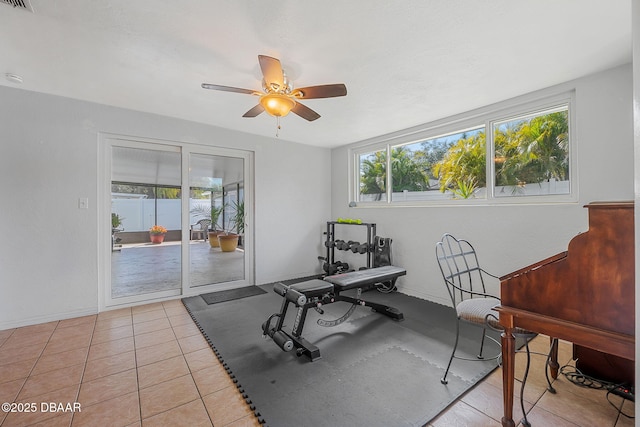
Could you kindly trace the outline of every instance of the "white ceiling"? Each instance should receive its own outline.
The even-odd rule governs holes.
[[[401,130],[631,62],[631,0],[351,0],[298,1],[294,0],[163,0],[30,0],[35,14],[0,3],[0,76],[15,72],[25,80],[19,85],[0,77],[0,84],[195,121],[268,137],[276,137],[276,119],[264,113],[254,119],[240,117],[258,102],[255,96],[201,89],[202,82],[260,90],[261,75],[256,56],[262,54],[278,57],[296,87],[345,82],[349,94],[345,97],[304,101],[323,117],[310,123],[293,114],[282,119],[279,139],[312,145],[334,147]]]

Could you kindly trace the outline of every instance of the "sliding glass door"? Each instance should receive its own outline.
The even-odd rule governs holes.
[[[103,153],[105,158],[103,211],[109,210],[110,216],[101,211],[102,222],[109,220],[110,240],[102,245],[106,264],[102,307],[107,307],[244,286],[252,284],[252,254],[251,223],[247,213],[251,208],[250,187],[245,184],[250,181],[252,164],[251,153],[233,150],[105,136]]]
[[[244,186],[244,159],[240,158],[198,153],[192,153],[190,157],[189,174],[191,240],[189,246],[190,270],[190,286],[195,287],[227,282],[243,281],[245,277],[245,248],[244,229],[245,218],[239,210],[245,201],[235,193],[233,200],[228,197],[228,188]],[[209,232],[200,232],[204,226],[208,226]]]

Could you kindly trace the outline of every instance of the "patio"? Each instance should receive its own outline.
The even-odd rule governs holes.
[[[111,263],[112,298],[117,298],[181,288],[181,241],[158,244],[144,243],[122,245],[121,249],[112,252]],[[223,252],[218,248],[211,248],[207,241],[189,241],[190,265],[190,287],[227,282],[244,279],[244,252],[240,247],[234,252]]]

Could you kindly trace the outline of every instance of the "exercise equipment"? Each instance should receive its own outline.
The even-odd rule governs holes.
[[[338,261],[336,262],[331,264],[327,262],[323,262],[323,270],[329,275],[337,274],[347,272],[349,269],[349,264],[344,262]]]
[[[366,255],[366,268],[377,267],[374,263],[374,244],[376,233],[376,223],[365,223],[360,220],[352,220],[339,218],[338,221],[328,221],[325,233],[326,261],[330,264],[335,263],[335,250],[348,251],[355,253]],[[353,226],[360,228],[364,228],[366,232],[366,241],[363,242],[352,240],[345,241],[341,239],[335,239],[336,235],[335,231],[336,225],[340,227]],[[336,242],[332,246],[326,242]]]
[[[374,243],[372,251],[374,260],[373,261],[374,266],[381,266],[392,265],[391,260],[392,262],[391,247],[392,239],[378,236],[375,236]],[[379,292],[386,293],[392,292],[396,290],[395,281],[388,281],[383,283],[378,287],[376,288]]]
[[[353,241],[349,247],[349,251],[350,249],[353,253],[357,253],[358,251],[358,247],[361,245],[360,242],[356,241]]]
[[[321,326],[330,327],[335,326],[345,321],[355,310],[357,306],[368,306],[374,311],[398,321],[404,320],[403,314],[393,307],[364,300],[361,297],[362,292],[377,288],[386,282],[392,282],[394,286],[397,278],[406,274],[406,269],[389,265],[385,266],[327,276],[322,280],[316,279],[287,286],[281,283],[275,283],[273,291],[284,298],[279,312],[272,314],[262,325],[262,330],[265,337],[269,337],[284,351],[292,351],[295,347],[297,356],[305,355],[313,362],[321,357],[319,349],[302,337],[302,333],[308,310],[312,308],[323,314],[322,306],[337,302],[346,302],[352,304],[346,314],[339,318],[332,320],[319,319],[317,323]],[[290,333],[283,331],[284,321],[290,304],[294,305],[297,309],[293,326]],[[356,289],[356,297],[343,295],[344,291]]]
[[[335,221],[338,223],[347,224],[362,224],[362,221],[359,219],[341,218],[339,218]]]
[[[335,247],[339,250],[348,251],[354,243],[359,243],[350,240],[346,242],[343,240],[339,240],[335,241],[338,242]]]
[[[336,246],[337,242],[327,240],[327,241],[324,242],[325,247],[330,248],[331,248]]]
[[[355,244],[359,242],[355,242],[351,247],[351,252],[356,253],[364,254],[368,253],[370,249],[370,245],[365,243],[361,244]]]
[[[326,246],[326,257],[318,257],[326,261],[323,267],[324,272],[328,275],[342,274],[349,271],[349,265],[335,260],[335,250],[349,251],[359,254],[366,255],[366,266],[358,267],[359,270],[392,265],[391,247],[392,239],[378,236],[376,234],[376,224],[359,221],[341,220],[339,217],[338,221],[327,221],[325,248]],[[361,243],[356,241],[346,241],[339,239],[334,240],[336,223],[341,226],[358,226],[366,228],[366,242]],[[383,281],[376,288],[379,292],[388,293],[396,290],[395,281]]]

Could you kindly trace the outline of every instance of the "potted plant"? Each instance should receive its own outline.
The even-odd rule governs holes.
[[[224,205],[218,206],[220,207],[211,206],[210,212],[211,222],[210,231],[209,229],[208,236],[209,242],[211,247],[219,247],[218,235],[219,235],[223,232],[218,229],[218,221],[224,210]]]
[[[218,238],[220,249],[224,252],[233,252],[237,249],[238,243],[239,235],[234,233],[224,233],[222,234],[218,234],[217,238]]]
[[[244,201],[239,202],[234,202],[235,213],[232,217],[232,221],[235,225],[236,231],[239,236],[239,245],[242,245],[243,235],[244,237],[245,219],[245,208]]]
[[[219,247],[219,242],[217,236],[222,232],[218,228],[218,221],[224,210],[224,205],[217,207],[212,205],[209,209],[201,206],[196,206],[190,211],[195,214],[204,219],[211,218],[211,223],[210,228],[208,232],[208,237],[209,243],[211,247]]]
[[[112,213],[112,230],[117,231],[121,231],[119,229],[122,224],[122,222],[124,219],[124,218],[115,213]]]
[[[116,250],[120,250],[121,246],[119,243],[121,240],[120,238],[116,238],[116,233],[125,230],[121,226],[124,218],[115,213],[112,212],[112,251]]]
[[[152,244],[158,244],[162,243],[167,232],[167,230],[165,227],[158,225],[154,225],[149,229],[150,239]]]
[[[218,234],[218,239],[220,243],[220,247],[223,252],[231,252],[235,251],[240,241],[241,237],[244,232],[244,202],[234,202],[233,205],[235,213],[231,217],[229,230],[235,229],[236,233],[228,231],[223,234]]]

